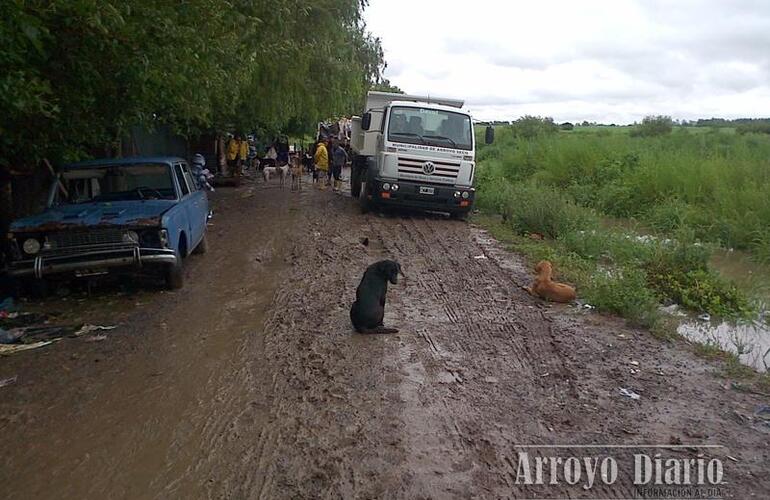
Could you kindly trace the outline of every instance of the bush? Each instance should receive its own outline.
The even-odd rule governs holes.
[[[544,135],[551,134],[557,131],[558,128],[551,117],[543,117],[526,115],[512,122],[511,128],[514,136],[529,139]]]
[[[594,274],[582,290],[582,294],[586,300],[600,310],[618,314],[626,318],[634,324],[645,327],[651,327],[655,322],[658,316],[658,300],[654,293],[647,287],[645,274],[629,267],[612,272]]]
[[[666,135],[670,134],[673,129],[673,119],[669,116],[658,115],[656,116],[647,116],[643,118],[642,123],[635,128],[631,133],[632,136],[651,137]]]
[[[598,226],[598,218],[593,211],[579,206],[554,189],[529,185],[518,185],[508,184],[507,188],[499,189],[504,195],[494,198],[500,200],[500,212],[506,222],[519,234],[537,233],[553,239],[569,232],[581,229],[590,229]]]

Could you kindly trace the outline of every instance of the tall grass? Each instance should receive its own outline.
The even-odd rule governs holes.
[[[553,189],[565,203],[574,203],[614,218],[635,218],[658,232],[673,232],[685,228],[692,230],[697,238],[727,247],[748,250],[762,260],[770,260],[770,136],[755,134],[725,134],[715,130],[698,133],[682,128],[665,137],[630,137],[626,127],[612,127],[613,133],[564,131],[529,139],[514,138],[508,129],[498,128],[496,142],[479,151],[481,204],[485,196],[500,197],[491,186],[502,186],[505,181],[514,185],[525,183]]]
[[[564,276],[579,285],[580,295],[601,310],[618,313],[639,324],[650,326],[656,322],[659,302],[675,302],[687,308],[723,317],[749,317],[754,313],[745,294],[710,270],[707,264],[714,245],[747,249],[758,259],[770,259],[770,138],[711,132],[692,133],[684,129],[662,137],[631,137],[626,130],[614,128],[613,133],[563,131],[521,140],[507,130],[498,128],[497,141],[479,151],[478,205],[484,213],[500,214],[504,230],[520,236],[512,240],[518,249],[534,259],[548,258],[556,262]],[[602,216],[618,219],[636,219],[657,232],[659,238],[640,238],[638,234],[600,224]],[[545,243],[520,237],[535,234],[546,237]],[[486,219],[485,224],[501,229]]]

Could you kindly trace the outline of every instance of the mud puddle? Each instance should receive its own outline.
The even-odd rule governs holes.
[[[698,318],[686,318],[678,328],[678,333],[689,340],[717,346],[726,351],[736,354],[741,362],[763,372],[767,371],[770,365],[770,326],[767,315],[770,301],[770,267],[756,263],[745,252],[717,249],[714,253],[709,265],[725,278],[755,298],[756,307],[759,311],[758,316],[752,321],[736,322],[714,321],[706,315],[702,315]]]

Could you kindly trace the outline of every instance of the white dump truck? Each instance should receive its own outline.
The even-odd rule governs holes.
[[[460,100],[371,91],[367,95],[365,111],[361,117],[353,117],[351,131],[351,148],[353,152],[351,179],[351,192],[359,201],[362,211],[388,206],[445,212],[456,218],[465,218],[472,208],[475,196],[474,180],[475,168],[475,140],[472,117],[463,108],[464,102]],[[488,126],[484,142],[491,143],[494,137],[494,130]]]

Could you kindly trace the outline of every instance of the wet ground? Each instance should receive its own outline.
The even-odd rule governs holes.
[[[61,320],[120,325],[99,342],[85,336],[0,358],[0,379],[16,376],[16,382],[0,388],[0,484],[3,498],[629,498],[637,496],[627,464],[633,452],[660,453],[663,458],[721,460],[725,470],[720,496],[743,499],[770,497],[770,428],[757,412],[770,396],[736,391],[714,374],[715,366],[694,356],[682,343],[665,343],[614,318],[577,312],[573,307],[542,304],[519,289],[530,280],[524,263],[474,226],[433,216],[360,214],[348,197],[307,189],[299,194],[249,181],[237,189],[220,189],[210,197],[216,214],[210,229],[210,253],[188,259],[185,289],[174,293],[109,283],[86,298],[75,293],[28,307],[60,312]],[[385,324],[401,329],[399,334],[368,336],[353,334],[347,312],[365,266],[384,257],[398,259],[409,279],[390,288]],[[615,483],[584,489],[581,484],[529,485],[521,484],[519,451],[535,456],[615,456],[620,472]],[[640,399],[621,395],[621,388],[633,391]]]

